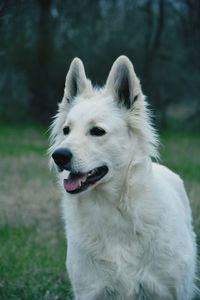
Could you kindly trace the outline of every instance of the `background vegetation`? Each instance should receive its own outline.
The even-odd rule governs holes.
[[[180,174],[184,180],[191,201],[198,244],[200,240],[200,161],[199,157],[200,141],[200,9],[200,0],[79,0],[75,1],[49,0],[0,0],[0,300],[52,300],[71,299],[70,285],[66,275],[65,265],[66,245],[60,210],[60,197],[53,178],[48,169],[46,150],[48,146],[48,136],[46,132],[51,116],[55,114],[56,106],[62,97],[66,73],[72,59],[77,56],[83,60],[87,74],[96,86],[104,83],[113,61],[121,54],[127,54],[133,62],[137,73],[154,112],[156,126],[161,128],[161,154],[162,162]]]
[[[157,124],[163,127],[170,126],[195,130],[200,128],[200,107],[199,103],[200,69],[200,0],[192,0],[80,0],[76,1],[48,0],[0,0],[0,63],[1,67],[0,78],[0,116],[1,120],[46,122],[55,111],[56,105],[60,100],[62,96],[65,76],[70,62],[74,56],[78,56],[84,61],[88,75],[95,84],[102,84],[105,80],[112,63],[121,54],[127,54],[133,62],[137,73],[141,80],[144,91],[155,111]]]

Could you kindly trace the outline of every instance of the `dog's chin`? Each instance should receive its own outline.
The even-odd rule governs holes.
[[[107,166],[101,166],[94,169],[93,169],[86,173],[78,173],[70,172],[68,178],[63,180],[64,187],[67,193],[73,194],[77,194],[87,190],[90,188],[97,186],[106,175],[107,174],[109,170]]]

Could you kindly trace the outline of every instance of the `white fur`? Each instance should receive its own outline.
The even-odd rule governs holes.
[[[192,228],[191,211],[188,199],[182,181],[179,176],[163,166],[152,162],[151,157],[157,157],[157,137],[151,125],[148,109],[137,78],[132,65],[128,58],[121,56],[114,63],[104,89],[94,89],[86,77],[82,62],[76,58],[72,63],[66,79],[65,93],[52,127],[50,154],[59,147],[67,147],[73,152],[73,168],[78,172],[85,172],[102,165],[108,165],[109,173],[99,183],[82,193],[71,195],[66,192],[63,187],[63,181],[68,175],[68,171],[64,171],[58,174],[59,183],[63,194],[62,204],[68,244],[67,259],[67,267],[76,300],[104,300],[108,299],[141,300],[192,300],[195,293],[196,246],[195,235]],[[130,102],[130,108],[125,107],[119,91],[122,85],[122,96],[124,91],[122,82],[128,83]],[[89,130],[93,125],[103,127],[106,131],[105,136],[95,137],[90,135]],[[65,125],[70,125],[70,134],[66,136],[62,135],[62,130]],[[135,102],[133,100],[137,94]]]

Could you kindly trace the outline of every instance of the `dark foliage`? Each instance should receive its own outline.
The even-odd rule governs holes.
[[[62,96],[65,77],[70,62],[76,55],[82,59],[86,67],[87,75],[92,78],[95,84],[102,84],[105,80],[112,63],[121,54],[128,55],[133,62],[137,73],[140,78],[145,94],[149,95],[149,100],[156,114],[157,122],[160,126],[165,127],[175,119],[175,124],[187,124],[187,128],[200,128],[200,106],[199,102],[200,94],[199,90],[200,82],[200,0],[95,0],[67,1],[55,0],[15,0],[0,0],[0,64],[1,68],[0,77],[0,115],[1,121],[30,121],[46,122],[55,111],[56,107]]]

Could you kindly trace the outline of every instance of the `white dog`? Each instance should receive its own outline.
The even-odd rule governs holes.
[[[151,158],[157,157],[157,137],[151,125],[148,108],[138,79],[131,63],[127,57],[121,56],[114,62],[105,86],[101,89],[93,88],[90,81],[86,77],[83,64],[80,59],[76,58],[72,62],[67,76],[63,100],[60,104],[58,113],[52,126],[52,142],[49,152],[52,157],[51,161],[56,167],[61,188],[63,192],[63,198],[62,205],[68,243],[67,260],[67,267],[76,300],[106,300],[111,299],[120,300],[192,300],[195,294],[196,248],[195,235],[193,231],[190,205],[181,178],[165,167],[152,162]]]

